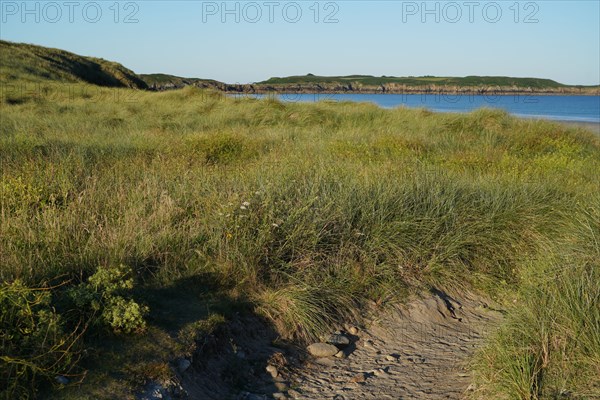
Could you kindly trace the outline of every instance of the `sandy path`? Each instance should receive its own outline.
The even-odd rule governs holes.
[[[457,300],[440,291],[433,290],[423,296],[412,300],[408,305],[395,307],[382,314],[380,309],[376,314],[380,316],[354,335],[346,334],[352,342],[344,349],[345,357],[315,359],[296,347],[272,347],[279,335],[257,317],[242,316],[228,324],[228,331],[216,336],[209,336],[192,359],[191,365],[179,373],[177,380],[165,386],[152,381],[137,398],[141,400],[177,399],[204,400],[234,400],[301,399],[312,400],[461,399],[472,383],[466,364],[487,333],[499,324],[502,314],[490,309],[484,301],[474,296],[462,296]],[[277,370],[276,374],[267,371],[274,366]]]
[[[466,362],[473,353],[487,331],[497,324],[501,315],[489,309],[483,301],[465,298],[457,301],[438,291],[427,297],[413,301],[405,309],[395,308],[352,338],[356,341],[350,346],[348,357],[343,359],[335,358],[316,360],[307,364],[303,369],[297,370],[291,378],[292,390],[287,393],[288,398],[349,400],[356,399],[461,399],[470,384],[470,376],[466,369]]]

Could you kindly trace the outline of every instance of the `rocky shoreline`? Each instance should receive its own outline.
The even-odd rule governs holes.
[[[538,88],[510,86],[465,86],[431,85],[414,86],[397,84],[367,85],[349,83],[345,84],[321,84],[317,83],[303,84],[282,84],[278,85],[266,84],[229,84],[213,81],[193,80],[183,81],[175,83],[165,83],[148,85],[150,90],[159,91],[178,89],[188,86],[193,86],[204,89],[212,89],[227,93],[250,94],[281,94],[285,93],[300,94],[417,94],[462,95],[580,95],[599,96],[600,88],[576,87],[546,88]]]

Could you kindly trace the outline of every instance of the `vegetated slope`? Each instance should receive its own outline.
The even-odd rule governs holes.
[[[223,83],[215,80],[196,78],[186,78],[167,74],[157,73],[155,74],[140,74],[139,77],[145,81],[149,88],[154,89],[173,89],[182,88],[186,86],[194,86],[217,89],[224,85]]]
[[[82,56],[62,50],[28,44],[0,41],[0,81],[7,83],[18,80],[30,82],[47,81],[75,82],[80,81],[107,87],[123,87],[143,89],[147,88],[147,84],[133,72],[118,63],[96,58]]]

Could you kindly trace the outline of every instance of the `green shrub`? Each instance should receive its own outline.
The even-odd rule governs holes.
[[[0,356],[0,397],[14,399],[34,396],[37,385],[42,382],[50,383],[59,375],[71,375],[79,357],[75,349],[81,337],[76,330],[70,334],[65,330],[63,318],[52,307],[52,297],[50,289],[34,289],[26,287],[21,281],[17,280],[0,286],[0,341],[2,352]]]
[[[126,297],[133,287],[132,271],[130,267],[121,265],[117,267],[101,268],[84,283],[70,290],[69,294],[76,307],[89,314],[93,324],[108,327],[115,333],[140,333],[146,330],[146,324],[144,317],[149,311],[148,307],[137,303],[132,299]]]

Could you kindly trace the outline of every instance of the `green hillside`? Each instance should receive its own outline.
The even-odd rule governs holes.
[[[204,84],[209,85],[218,85],[223,83],[213,80],[209,79],[193,78],[188,78],[171,75],[167,74],[157,73],[155,74],[140,74],[139,77],[146,82],[149,87],[163,87],[169,85],[178,88],[190,85]]]
[[[147,88],[146,83],[132,71],[118,63],[96,58],[81,56],[62,50],[27,44],[0,41],[0,82],[24,81],[29,82],[51,81],[72,82],[85,82],[101,86],[112,87],[123,87],[143,89]]]
[[[401,84],[412,86],[438,85],[461,86],[511,86],[537,88],[558,88],[567,86],[549,79],[529,78],[521,78],[494,76],[441,77],[428,76],[416,77],[396,77],[386,76],[378,77],[366,75],[334,76],[330,77],[309,74],[304,76],[274,77],[258,83],[261,84],[290,84],[313,83],[325,83],[329,84],[333,83],[346,84],[350,82],[354,82],[366,85]]]

